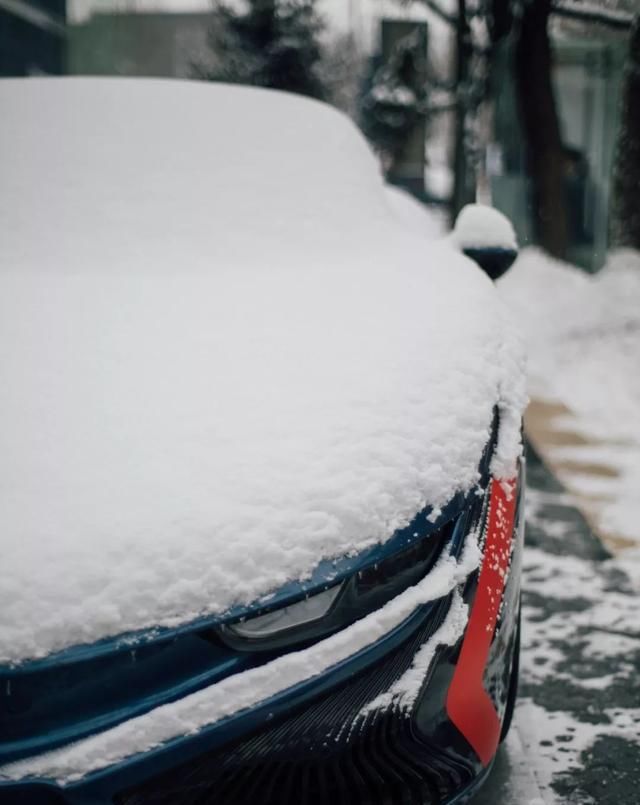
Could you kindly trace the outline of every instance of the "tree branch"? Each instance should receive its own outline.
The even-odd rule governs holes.
[[[575,2],[563,3],[562,0],[555,0],[552,10],[553,15],[584,22],[599,24],[620,30],[626,30],[630,29],[633,21],[632,15],[623,11],[609,10],[598,7],[588,2],[582,3]]]
[[[457,15],[452,14],[442,8],[437,0],[418,0],[418,2],[427,8],[440,19],[453,27],[457,26]],[[413,4],[414,0],[399,0],[401,5],[408,6]]]

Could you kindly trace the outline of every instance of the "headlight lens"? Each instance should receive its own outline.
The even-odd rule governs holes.
[[[411,541],[408,547],[375,564],[365,567],[340,583],[296,602],[247,619],[218,627],[216,631],[224,643],[239,651],[267,651],[292,647],[299,644],[320,639],[343,628],[380,607],[425,576],[451,541],[453,532],[460,516],[446,523],[437,531]]]
[[[227,627],[228,631],[241,638],[248,639],[262,639],[271,637],[284,631],[311,624],[325,617],[330,610],[342,589],[344,585],[340,584],[291,605],[280,608],[267,613]]]

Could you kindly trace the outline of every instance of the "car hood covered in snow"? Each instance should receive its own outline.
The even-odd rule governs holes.
[[[307,573],[322,559],[349,554],[386,539],[428,504],[436,510],[458,491],[472,489],[496,403],[502,414],[496,473],[509,474],[519,451],[519,415],[524,400],[521,345],[489,280],[448,245],[417,236],[394,217],[372,155],[348,119],[318,103],[274,92],[200,84],[81,79],[5,81],[0,85],[2,185],[0,200],[0,551],[0,663],[18,662],[134,630],[179,624],[247,602]]]

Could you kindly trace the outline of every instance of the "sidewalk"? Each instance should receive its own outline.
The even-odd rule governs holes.
[[[613,555],[629,549],[637,549],[638,543],[613,528],[605,515],[606,505],[615,498],[610,492],[621,479],[621,470],[606,458],[626,447],[619,442],[597,439],[581,430],[580,422],[573,412],[561,402],[552,402],[536,398],[530,401],[525,417],[525,431],[528,439],[548,467],[573,496],[575,505],[579,509],[592,530]]]
[[[497,288],[523,328],[529,355],[529,391],[531,402],[525,420],[526,435],[610,552],[619,557],[640,589],[640,253],[624,251],[611,255],[605,268],[593,277],[572,266],[550,258],[538,249],[526,248],[506,276],[499,281]]]

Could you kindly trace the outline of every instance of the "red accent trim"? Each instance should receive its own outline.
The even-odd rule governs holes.
[[[503,595],[513,538],[517,487],[515,480],[505,484],[492,479],[487,532],[483,561],[474,602],[455,671],[447,696],[446,707],[449,718],[470,744],[484,765],[488,765],[497,750],[501,728],[501,724],[493,702],[483,687],[483,677]]]

